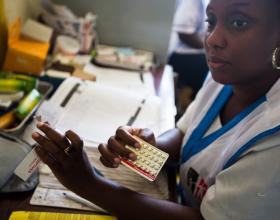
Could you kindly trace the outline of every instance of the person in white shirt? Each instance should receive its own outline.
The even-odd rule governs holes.
[[[120,157],[125,157],[135,161],[136,156],[133,152],[125,148],[125,143],[139,148],[139,144],[133,135],[137,136],[170,154],[168,165],[180,164],[180,176],[182,192],[182,197],[186,199],[184,204],[160,200],[140,194],[108,180],[98,175],[92,168],[83,149],[83,143],[77,134],[72,131],[61,134],[53,129],[47,124],[39,122],[38,127],[45,135],[35,132],[32,138],[38,143],[37,152],[40,157],[52,170],[58,179],[69,189],[106,210],[119,219],[203,220],[279,220],[280,212],[280,116],[279,112],[280,106],[280,0],[211,0],[206,10],[208,27],[204,42],[207,60],[211,72],[194,100],[177,124],[177,127],[163,134],[156,138],[151,130],[142,128],[120,127],[107,143],[100,144],[98,148],[101,154],[100,160],[105,166],[113,168],[120,166]]]
[[[203,46],[203,39],[206,31],[205,14],[205,10],[208,0],[177,0],[176,9],[172,29],[169,50],[169,56],[168,63],[172,66],[174,71],[178,74],[178,78],[176,88],[176,95],[180,90],[182,88],[187,86],[192,88],[192,97],[193,99],[200,88],[208,72],[208,68],[205,56],[205,52]]]

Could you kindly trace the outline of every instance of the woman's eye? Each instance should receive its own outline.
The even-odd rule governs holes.
[[[212,30],[214,28],[215,24],[216,23],[214,19],[212,19],[208,18],[208,20],[207,18],[205,22],[207,23],[207,28],[208,30]]]
[[[241,29],[247,27],[248,23],[248,21],[242,20],[233,20],[231,23],[231,24],[234,28]]]

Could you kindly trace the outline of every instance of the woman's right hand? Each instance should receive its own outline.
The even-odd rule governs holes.
[[[120,157],[123,157],[128,158],[132,160],[136,160],[136,155],[131,151],[126,148],[125,147],[126,144],[139,148],[141,147],[139,143],[133,136],[136,136],[140,138],[154,146],[156,145],[156,141],[153,132],[149,129],[134,128],[126,126],[123,126],[118,128],[115,135],[109,138],[107,144],[100,144],[98,147],[99,151],[101,154],[100,160],[103,164],[104,166],[112,168],[117,168],[121,162]]]

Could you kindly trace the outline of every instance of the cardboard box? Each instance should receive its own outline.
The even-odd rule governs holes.
[[[45,43],[49,43],[51,39],[53,33],[53,29],[45,25],[31,19],[28,19],[23,26],[21,30],[21,35],[31,39],[32,40],[33,40]]]
[[[4,70],[9,71],[39,75],[43,69],[47,55],[50,45],[49,43],[44,43],[24,38],[20,36],[21,23],[18,18],[9,28],[8,46],[4,66]]]

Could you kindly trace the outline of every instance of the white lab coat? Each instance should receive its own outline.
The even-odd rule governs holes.
[[[238,116],[236,119],[236,123],[205,147],[182,163],[180,171],[181,180],[185,195],[192,206],[201,206],[201,210],[203,215],[206,220],[233,219],[244,220],[250,219],[254,220],[263,219],[280,219],[280,160],[280,80],[278,80],[266,95],[263,100],[253,107],[243,118]],[[185,133],[183,147],[206,114],[209,114],[209,110],[211,106],[224,87],[224,86],[215,82],[209,77],[195,100],[177,123],[177,127]],[[221,125],[219,121],[219,117],[216,117],[204,137],[221,129]]]

